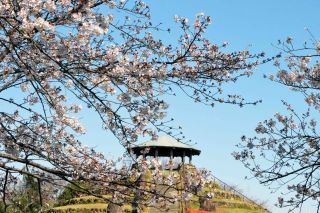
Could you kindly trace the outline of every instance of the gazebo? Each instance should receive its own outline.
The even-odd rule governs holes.
[[[149,156],[157,158],[160,157],[170,157],[171,162],[174,157],[181,157],[183,164],[185,161],[185,156],[189,157],[189,162],[191,165],[192,161],[192,156],[195,155],[200,155],[201,151],[187,144],[178,141],[172,137],[168,136],[160,136],[155,140],[153,140],[145,142],[139,145],[135,146],[131,148],[132,152],[137,156],[141,156],[141,154],[144,158],[148,156]]]

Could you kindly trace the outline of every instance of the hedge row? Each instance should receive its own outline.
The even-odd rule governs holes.
[[[105,201],[103,199],[99,198],[76,198],[78,199],[73,199],[67,200],[63,202],[61,202],[57,205],[59,206],[72,205],[78,204],[82,204],[99,203],[105,203]]]
[[[241,200],[241,197],[238,195],[231,192],[225,191],[215,191],[214,194],[215,196],[213,197],[218,198],[233,199],[237,200]]]
[[[73,208],[70,208],[66,209],[52,209],[46,212],[51,213],[103,213],[101,212],[106,213],[107,211],[107,209],[103,209],[87,208],[76,208],[78,209]]]

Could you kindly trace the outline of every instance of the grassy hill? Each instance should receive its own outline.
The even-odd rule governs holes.
[[[205,201],[207,206],[211,207],[212,212],[227,213],[260,213],[267,212],[264,208],[235,190],[231,187],[226,185],[221,181],[210,184],[213,186],[214,197],[212,199]],[[92,196],[85,196],[64,201],[60,206],[53,208],[48,212],[52,213],[80,212],[107,212],[108,205],[103,199]],[[186,207],[190,209],[197,210],[201,209],[201,202],[199,201],[199,197],[194,195],[191,200],[186,203],[178,202],[170,205],[168,212],[173,213],[184,212]],[[165,212],[156,208],[148,207],[143,210],[143,212],[148,213]],[[132,212],[132,208],[130,204],[122,205],[120,212]],[[193,165],[185,165],[184,169],[194,169]],[[181,174],[181,167],[180,170],[172,171],[165,171],[168,173],[175,172]],[[203,193],[204,193],[208,190],[204,188]],[[111,196],[103,195],[107,198]]]

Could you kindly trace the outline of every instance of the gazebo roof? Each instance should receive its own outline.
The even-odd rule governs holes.
[[[157,149],[159,153],[159,156],[170,156],[170,150],[173,150],[174,154],[172,155],[177,156],[182,156],[183,151],[187,155],[198,155],[202,152],[200,150],[196,149],[193,147],[184,143],[178,141],[172,137],[168,136],[164,135],[166,136],[159,136],[158,139],[145,142],[134,147],[132,147],[133,152],[138,155],[141,154],[141,151],[147,148],[150,148],[149,153],[148,151],[147,155],[154,155],[155,148],[156,149]]]

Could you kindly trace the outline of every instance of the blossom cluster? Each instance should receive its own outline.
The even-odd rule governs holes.
[[[278,198],[280,207],[289,207],[292,211],[296,208],[301,207],[305,202],[314,201],[319,207],[320,192],[318,183],[319,183],[318,165],[320,153],[320,145],[318,117],[317,113],[320,109],[320,83],[319,42],[313,39],[311,45],[307,43],[301,48],[295,48],[293,38],[288,37],[286,41],[279,44],[285,58],[278,58],[274,61],[274,65],[278,70],[277,74],[269,76],[270,80],[277,82],[286,86],[295,92],[300,92],[303,96],[302,102],[306,104],[307,108],[306,112],[301,113],[294,109],[295,108],[286,101],[282,102],[287,109],[288,113],[275,113],[274,117],[259,123],[255,130],[257,135],[253,137],[242,136],[242,142],[238,145],[241,150],[233,153],[235,159],[242,161],[245,166],[250,169],[255,177],[262,183],[273,187],[275,192],[282,187],[284,195]]]
[[[125,148],[129,148],[142,136],[157,137],[158,131],[173,134],[166,112],[169,106],[164,99],[165,95],[174,95],[177,91],[184,93],[195,101],[214,106],[215,103],[227,103],[241,105],[257,103],[247,102],[238,94],[225,94],[222,87],[228,83],[233,83],[243,76],[250,76],[261,54],[252,55],[246,50],[227,53],[225,43],[221,45],[213,44],[203,36],[212,19],[202,13],[197,14],[194,23],[190,24],[187,18],[178,17],[174,18],[182,30],[175,46],[167,44],[153,35],[161,28],[152,22],[148,5],[140,1],[131,2],[110,0],[106,1],[94,0],[83,1],[21,0],[16,1],[2,0],[0,6],[0,105],[5,107],[0,113],[0,167],[3,175],[7,172],[24,174],[23,167],[28,167],[29,175],[52,182],[57,179],[67,181],[87,180],[102,184],[107,191],[114,192],[114,199],[120,201],[131,184],[120,184],[116,181],[127,177],[128,171],[95,150],[84,146],[76,137],[80,134],[85,134],[85,127],[79,118],[83,106],[98,114],[105,130],[112,132]],[[203,186],[201,173],[189,174],[187,182],[194,187]],[[138,177],[141,171],[131,171],[133,179]],[[175,183],[175,177],[170,177],[168,185]],[[159,179],[158,174],[154,173],[153,180]],[[185,198],[191,197],[186,193]]]

